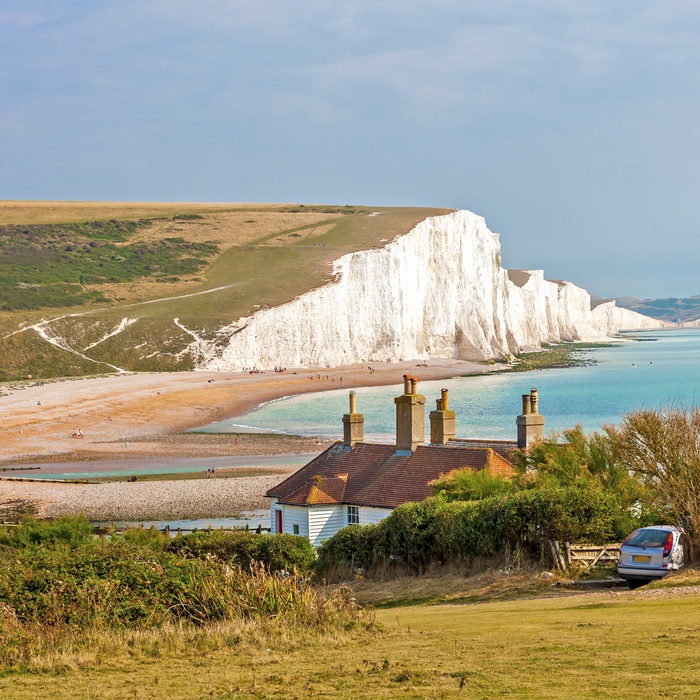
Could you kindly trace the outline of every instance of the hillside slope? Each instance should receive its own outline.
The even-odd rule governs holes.
[[[616,298],[617,305],[647,316],[673,323],[693,323],[695,326],[700,319],[700,295],[686,298],[646,299],[642,300],[631,297]]]
[[[334,261],[346,253],[378,247],[408,231],[427,216],[444,213],[444,209],[293,205],[42,202],[0,202],[0,331],[0,379],[12,379],[30,374],[44,377],[106,372],[119,368],[134,370],[192,369],[218,347],[216,343],[201,356],[193,340],[217,341],[220,328],[257,310],[282,305],[331,280]]]

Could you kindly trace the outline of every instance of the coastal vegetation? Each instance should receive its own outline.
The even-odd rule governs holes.
[[[250,629],[258,625],[260,633],[279,624],[281,630],[299,628],[321,632],[358,626],[371,627],[371,618],[360,611],[342,590],[327,594],[310,586],[304,577],[315,557],[309,541],[291,536],[242,533],[200,533],[172,539],[154,531],[135,530],[105,538],[94,538],[92,525],[85,518],[62,518],[50,523],[27,518],[16,527],[0,530],[0,664],[3,669],[32,667],[37,658],[79,648],[81,639],[112,633],[117,641],[127,631],[161,631],[167,636],[191,634],[191,628],[217,624],[243,623]]]
[[[509,367],[507,371],[524,372],[542,369],[575,367],[580,366],[589,366],[596,363],[590,356],[587,351],[608,347],[615,347],[614,343],[602,342],[598,343],[578,342],[566,342],[554,345],[544,344],[540,351],[521,353]]]
[[[578,484],[573,486],[527,489],[510,494],[469,501],[448,501],[439,497],[400,506],[376,525],[346,527],[322,545],[319,551],[319,570],[332,577],[352,576],[356,567],[370,574],[421,574],[432,567],[448,565],[467,566],[476,558],[488,558],[517,565],[534,560],[546,564],[549,560],[548,541],[603,543],[620,540],[640,524],[639,518],[620,508],[617,499],[589,486]]]
[[[675,590],[662,582],[651,591],[559,596],[549,584],[518,590],[507,587],[511,579],[522,580],[521,575],[504,573],[500,575],[503,595],[501,600],[455,598],[449,605],[403,605],[366,614],[364,622],[317,627],[280,619],[238,619],[202,625],[180,624],[153,628],[87,629],[57,640],[53,647],[37,636],[30,661],[0,673],[0,695],[18,700],[65,700],[88,695],[105,700],[128,698],[159,700],[212,697],[221,700],[316,697],[422,698],[426,697],[527,698],[615,697],[624,700],[652,697],[694,697],[700,684],[693,641],[700,624],[699,596],[690,589]],[[444,587],[444,579],[412,578],[414,588],[429,583]],[[697,583],[697,578],[683,578],[684,583]]]
[[[162,282],[178,281],[180,276],[197,274],[219,250],[215,242],[189,242],[181,237],[170,237],[155,241],[128,242],[141,229],[150,225],[152,220],[124,221],[114,219],[109,221],[96,221],[77,224],[47,224],[0,226],[0,309],[4,311],[22,311],[76,306],[110,301],[98,288],[105,283],[120,283],[150,276]]]

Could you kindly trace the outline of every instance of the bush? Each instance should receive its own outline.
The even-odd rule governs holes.
[[[470,468],[464,468],[452,472],[434,481],[432,485],[435,493],[440,495],[449,500],[479,500],[508,493],[512,493],[515,489],[515,485],[511,479],[494,475],[487,469],[475,470]]]
[[[266,565],[272,571],[278,571],[282,570],[291,571],[295,570],[304,573],[309,572],[315,563],[316,554],[313,546],[306,537],[287,534],[258,535],[253,553],[253,559]]]
[[[202,531],[174,538],[166,549],[182,556],[201,558],[212,556],[229,563],[234,563],[247,568],[257,562],[267,566],[270,571],[297,571],[308,574],[315,562],[315,550],[307,538],[288,534],[260,535],[247,531],[228,532],[215,531]]]
[[[28,514],[22,519],[17,527],[10,528],[6,527],[0,529],[0,544],[19,549],[36,547],[42,545],[50,545],[61,544],[74,548],[85,544],[93,539],[93,527],[85,516],[63,516],[54,520],[40,520]]]
[[[319,550],[318,570],[323,576],[354,567],[369,570],[381,566],[396,565],[418,574],[433,564],[460,563],[474,557],[502,555],[509,551],[521,551],[532,557],[540,557],[548,540],[601,543],[620,540],[640,523],[629,511],[621,508],[615,496],[585,484],[575,486],[530,490],[476,501],[450,502],[438,497],[418,503],[409,503],[396,508],[389,517],[370,527],[348,526],[324,543]]]
[[[170,551],[154,551],[149,545],[137,544],[129,538],[90,539],[80,546],[70,547],[73,541],[0,547],[0,669],[27,662],[40,649],[47,651],[65,640],[78,639],[82,630],[87,640],[91,633],[105,630],[150,629],[175,624],[177,629],[217,622],[246,621],[253,625],[282,624],[291,630],[346,629],[369,620],[343,590],[328,596],[314,589],[298,576],[272,573],[262,564],[252,562],[247,570],[232,566],[214,557],[184,557]],[[299,558],[302,547],[292,546],[273,551],[280,562],[291,551]],[[273,537],[260,537],[258,541],[275,541]]]

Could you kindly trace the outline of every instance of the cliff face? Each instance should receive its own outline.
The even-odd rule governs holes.
[[[501,359],[546,342],[569,340],[599,341],[624,328],[662,328],[664,323],[614,306],[614,302],[601,304],[592,311],[588,292],[569,283],[546,281],[542,271],[508,271],[501,268],[499,237],[488,229],[483,218],[465,210],[427,219],[383,248],[344,255],[335,264],[336,281],[309,292],[288,304],[259,312],[222,329],[219,337],[228,338],[218,356],[201,362],[200,368],[213,369],[270,368],[274,366],[333,366],[356,363],[449,357],[474,360]]]

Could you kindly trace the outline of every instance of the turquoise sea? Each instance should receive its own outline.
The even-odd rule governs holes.
[[[690,405],[698,401],[700,385],[700,329],[680,329],[667,331],[630,333],[625,336],[633,340],[608,348],[586,351],[586,356],[597,361],[593,366],[459,378],[419,383],[419,390],[426,398],[426,418],[444,386],[450,390],[450,407],[457,413],[457,437],[515,439],[515,417],[521,410],[521,395],[536,387],[540,396],[540,411],[546,418],[546,432],[557,431],[580,423],[587,432],[599,430],[603,425],[618,422],[624,413],[641,408],[654,408],[666,405]],[[335,438],[343,436],[341,418],[348,408],[347,389],[286,398],[265,404],[242,417],[206,426],[207,431],[238,432],[244,428]],[[394,396],[402,393],[401,377],[397,377],[397,385],[389,387],[358,388],[357,392],[358,410],[365,415],[365,435],[368,440],[392,442],[395,428]]]

